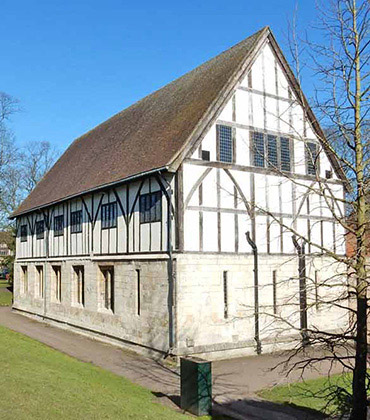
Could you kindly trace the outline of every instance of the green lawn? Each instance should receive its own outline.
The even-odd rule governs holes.
[[[6,288],[10,286],[6,280],[0,280],[0,306],[10,306],[12,303],[12,293]]]
[[[258,394],[262,398],[276,403],[293,405],[318,411],[324,414],[337,414],[341,412],[340,405],[337,398],[333,398],[333,390],[342,390],[342,396],[351,391],[351,374],[344,374],[340,375],[334,375],[329,378],[327,377],[290,384],[282,386],[277,386],[259,391]]]
[[[0,326],[0,419],[35,419],[39,420],[62,419],[115,419],[119,420],[132,419],[146,419],[177,420],[194,418],[174,411],[155,402],[150,391],[133,384],[126,379],[94,366],[77,360],[50,348],[34,340]]]

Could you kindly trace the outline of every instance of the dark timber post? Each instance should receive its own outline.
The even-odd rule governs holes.
[[[293,236],[292,240],[298,254],[299,264],[298,271],[299,269],[299,293],[300,315],[300,326],[302,338],[302,344],[305,346],[309,344],[309,341],[307,331],[307,301],[306,278],[306,271],[305,248],[305,243],[306,242],[302,241],[302,245],[299,244],[295,236]]]
[[[167,242],[168,264],[167,268],[169,285],[168,296],[169,325],[169,353],[174,348],[175,344],[175,332],[174,309],[174,301],[175,303],[174,294],[174,280],[173,257],[172,229],[172,189],[171,185],[163,176],[160,172],[156,176],[159,185],[166,198],[167,202]],[[164,186],[167,185],[168,189]]]
[[[248,242],[252,249],[254,256],[254,303],[255,325],[255,332],[256,350],[257,354],[262,354],[262,347],[259,335],[259,293],[258,289],[259,285],[258,278],[258,249],[254,241],[251,238],[249,230],[246,234],[246,238]]]

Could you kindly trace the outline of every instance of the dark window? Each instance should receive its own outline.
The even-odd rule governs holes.
[[[267,142],[268,166],[274,168],[278,168],[278,164],[277,143],[277,137],[273,135],[268,135],[267,138]]]
[[[253,137],[252,139],[253,143],[252,147],[253,153],[253,165],[257,167],[266,167],[289,172],[291,171],[291,152],[290,139],[285,137],[279,137],[275,135],[267,134],[268,135],[258,132],[253,132]],[[266,154],[267,158],[265,159]]]
[[[36,224],[36,238],[39,239],[44,239],[44,222],[43,220],[41,221],[37,221]]]
[[[162,215],[161,196],[161,192],[157,191],[149,194],[144,194],[140,196],[140,223],[146,223],[157,222],[161,221]]]
[[[57,302],[61,302],[61,267],[59,266],[53,266],[54,276],[54,300]]]
[[[58,216],[55,216],[54,219],[54,236],[63,236],[64,232],[64,216],[62,215]]]
[[[227,319],[229,314],[228,307],[228,273],[229,272],[225,271],[223,273],[223,286],[224,304],[224,318]]]
[[[71,233],[78,233],[82,232],[82,210],[78,210],[78,211],[71,212]]]
[[[264,141],[264,133],[254,132],[253,135],[253,158],[254,166],[259,167],[265,167],[265,162]]]
[[[101,210],[101,217],[102,229],[116,228],[117,224],[117,202],[111,202],[113,203],[109,203],[102,205]]]
[[[84,267],[82,266],[74,266],[73,269],[74,269],[75,285],[75,290],[74,301],[80,305],[84,305],[85,303],[84,282]]]
[[[272,277],[273,285],[273,312],[275,316],[277,313],[277,273],[274,269],[273,274],[273,279]]]
[[[105,309],[112,310],[110,311],[114,312],[114,267],[101,267],[102,278],[101,291],[102,302]]]
[[[209,161],[210,161],[210,151],[204,150],[202,150],[202,160]]]
[[[140,276],[140,270],[138,269],[136,269],[137,288],[137,315],[141,316],[140,315],[141,311],[141,293]]]
[[[291,170],[291,161],[290,144],[290,140],[289,138],[281,137],[280,140],[280,150],[281,166],[281,170],[284,171],[290,172]]]
[[[27,225],[25,224],[23,225],[21,225],[20,230],[21,242],[26,242],[27,240],[28,233],[27,232]]]
[[[217,125],[217,134],[219,153],[219,159],[221,162],[225,162],[229,163],[233,162],[233,143],[232,128],[228,126]]]
[[[306,142],[306,150],[305,148],[306,154],[306,162],[307,174],[310,175],[315,175],[318,167],[318,146],[317,144],[312,142],[308,142],[307,144]]]
[[[331,170],[327,170],[326,169],[325,174],[326,179],[331,179],[333,176],[333,174]]]

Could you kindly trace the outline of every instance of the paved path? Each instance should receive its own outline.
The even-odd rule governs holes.
[[[92,363],[114,373],[125,377],[132,381],[149,389],[164,403],[172,406],[179,401],[179,376],[176,368],[166,367],[161,363],[111,345],[92,339],[88,337],[42,323],[13,312],[9,307],[0,307],[0,324],[13,330],[22,333],[51,347],[83,361]],[[269,419],[286,420],[310,418],[295,410],[256,400],[255,392],[259,389],[277,384],[291,382],[299,379],[299,372],[294,372],[288,379],[280,370],[269,371],[277,362],[285,360],[286,356],[278,354],[242,358],[213,362],[213,375],[214,381],[213,392],[216,401],[227,409],[231,408],[243,414],[238,418],[247,419]],[[305,378],[313,378],[321,375],[316,369],[306,373]]]

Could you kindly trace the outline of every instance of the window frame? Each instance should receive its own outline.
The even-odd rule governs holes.
[[[251,153],[250,160],[253,167],[287,173],[294,173],[294,155],[293,142],[292,138],[286,135],[268,132],[264,132],[257,130],[253,130],[250,137],[251,145],[250,149]],[[289,169],[283,169],[283,165],[287,165],[288,161],[284,161],[282,158],[282,140],[287,141],[289,154]],[[275,140],[276,164],[270,162],[269,157],[271,153],[270,141],[273,137]],[[262,135],[263,149],[260,146],[260,153],[257,155],[255,145],[257,134],[260,141]],[[257,157],[263,160],[257,161]],[[263,162],[263,165],[259,164]]]
[[[64,235],[64,215],[65,214],[61,215],[54,216],[54,220],[53,227],[54,237],[59,237]],[[61,222],[61,228],[57,229],[56,228],[59,222],[60,224]]]
[[[71,211],[70,216],[70,224],[71,234],[81,233],[82,231],[82,226],[83,222],[82,217],[83,219],[82,210],[83,209],[79,209],[81,210]],[[75,216],[79,215],[76,223]]]
[[[101,278],[101,283],[99,291],[100,297],[100,307],[104,310],[112,312],[114,315],[115,311],[115,273],[114,266],[110,265],[103,265],[99,266]],[[102,290],[102,286],[104,289]]]
[[[146,194],[141,194],[139,198],[139,206],[140,224],[153,223],[162,222],[162,193],[159,189],[158,191],[154,191]],[[155,212],[153,217],[153,207],[155,208]],[[153,197],[156,200],[153,204]],[[149,203],[149,209],[148,206],[148,201]]]
[[[101,228],[102,230],[115,228],[117,227],[117,221],[118,217],[117,212],[117,201],[113,201],[115,202],[111,202],[103,204],[102,203],[101,210]],[[112,211],[113,208],[113,213]]]
[[[38,220],[40,221],[36,221],[35,227],[36,237],[37,240],[44,239],[45,227],[45,221],[43,220]],[[39,227],[42,223],[42,228],[40,231]]]
[[[81,307],[85,307],[85,266],[83,265],[75,265],[71,268],[73,269],[74,291],[74,295],[72,298],[72,303]]]
[[[27,242],[28,240],[28,228],[27,224],[22,224],[20,227],[20,236],[21,242]]]
[[[55,289],[54,290],[54,297],[53,301],[57,303],[61,303],[62,299],[62,267],[59,265],[52,265],[53,277],[53,281]]]
[[[235,163],[235,153],[236,155],[235,146],[235,129],[232,127],[228,125],[222,124],[217,124],[216,127],[216,132],[217,156],[217,160],[220,162],[227,164],[231,164]],[[227,160],[221,159],[221,130],[224,129],[230,130],[230,137],[231,149],[230,147],[231,160]]]
[[[309,140],[305,142],[305,159],[306,175],[311,176],[315,176],[320,174],[320,168],[319,145],[317,142]],[[315,147],[316,156],[315,159],[312,159],[312,152],[310,149],[310,145],[314,145]],[[313,172],[311,173],[310,169],[310,165],[312,162]]]

